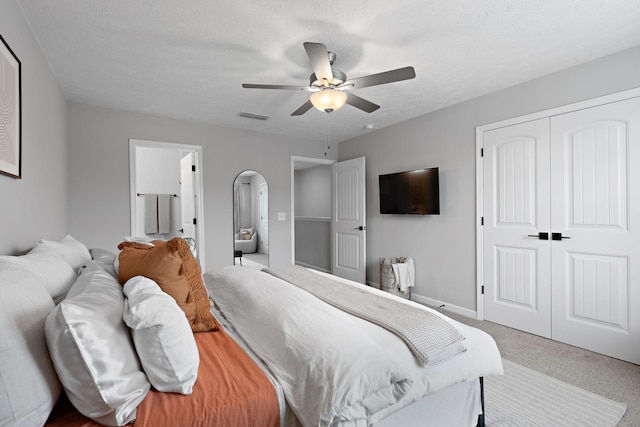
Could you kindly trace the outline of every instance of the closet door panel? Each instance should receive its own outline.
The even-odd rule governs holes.
[[[550,219],[549,204],[549,136],[548,118],[488,131],[483,134],[484,150],[484,204],[483,251],[484,317],[488,320],[549,338],[551,329],[549,240],[541,240],[537,237],[540,232],[548,232]]]
[[[564,342],[640,364],[640,98],[635,98],[561,115],[551,118],[551,180],[554,184],[551,188],[551,232],[561,233],[562,239],[551,242],[552,286],[552,338]]]

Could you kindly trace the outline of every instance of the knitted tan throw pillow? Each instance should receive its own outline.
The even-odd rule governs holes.
[[[131,242],[123,242],[117,247],[122,250],[119,255],[119,280],[122,285],[131,278],[137,276],[143,276],[155,281],[163,291],[172,296],[184,312],[194,333],[215,330],[215,325],[210,311],[210,305],[207,292],[203,282],[200,267],[191,252],[187,243],[182,238],[175,238],[167,242],[161,241],[154,241],[154,246]]]
[[[178,246],[178,253],[182,260],[182,265],[181,274],[185,274],[190,291],[190,301],[195,302],[195,313],[196,317],[195,322],[191,324],[193,331],[198,332],[214,330],[216,327],[212,315],[210,311],[211,307],[208,295],[203,279],[201,269],[188,244],[183,238],[174,238],[167,243],[175,241]]]

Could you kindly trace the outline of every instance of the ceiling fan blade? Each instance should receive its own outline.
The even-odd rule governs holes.
[[[328,51],[325,45],[320,43],[304,42],[304,46],[309,58],[316,77],[320,80],[325,80],[329,82],[333,82],[333,75],[330,64]]]
[[[416,75],[413,67],[410,66],[402,68],[365,76],[347,80],[342,84],[345,85],[351,84],[355,88],[360,88],[390,83],[404,80],[413,79]]]
[[[352,93],[348,92],[347,97],[346,103],[364,111],[370,113],[380,108],[380,106],[362,98],[357,96]]]
[[[307,100],[306,102],[291,114],[291,116],[297,116],[301,115],[305,113],[313,107],[313,105],[310,100]]]
[[[258,89],[269,89],[290,90],[315,91],[321,90],[318,88],[313,88],[309,86],[299,86],[279,85],[257,84],[245,84],[241,84],[243,88]]]

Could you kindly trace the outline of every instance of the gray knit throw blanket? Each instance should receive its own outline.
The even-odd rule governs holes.
[[[392,298],[386,298],[313,272],[298,266],[294,266],[277,270],[266,268],[263,271],[299,287],[325,302],[350,314],[359,317],[391,331],[403,340],[413,352],[418,362],[424,366],[440,364],[467,350],[464,344],[465,337],[451,324],[436,314]]]

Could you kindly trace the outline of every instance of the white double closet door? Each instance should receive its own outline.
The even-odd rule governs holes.
[[[482,278],[484,287],[483,308],[485,319],[635,363],[640,365],[640,97],[625,100],[486,131],[482,134],[483,158],[483,177]]]

